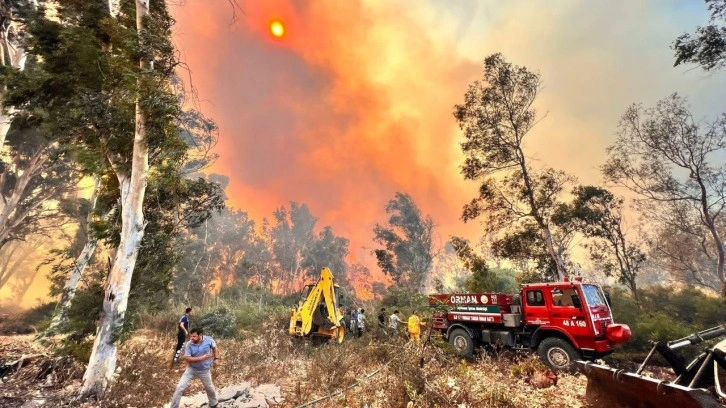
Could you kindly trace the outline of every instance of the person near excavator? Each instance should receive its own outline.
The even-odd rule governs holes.
[[[203,336],[203,330],[199,328],[195,328],[190,331],[190,340],[185,348],[184,359],[188,365],[178,384],[171,401],[170,408],[179,408],[182,395],[191,381],[195,378],[199,378],[205,389],[209,402],[209,408],[217,407],[218,403],[216,391],[212,378],[211,371],[213,361],[218,359],[219,353],[216,343],[211,336]]]
[[[356,336],[357,336],[358,318],[358,309],[354,309],[352,312],[351,316],[350,325],[350,331],[351,335]]]
[[[358,329],[358,337],[360,337],[365,333],[366,327],[366,320],[365,311],[362,307],[357,315]]]
[[[416,310],[414,310],[408,320],[408,325],[409,340],[414,341],[417,345],[421,344],[420,336],[421,332],[421,326],[425,326],[425,323],[421,322],[421,321]]]

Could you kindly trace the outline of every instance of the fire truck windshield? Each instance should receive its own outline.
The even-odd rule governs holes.
[[[582,285],[583,292],[586,299],[587,304],[590,306],[605,305],[605,301],[601,295],[598,287],[594,285]]]

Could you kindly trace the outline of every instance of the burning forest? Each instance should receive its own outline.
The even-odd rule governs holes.
[[[726,399],[726,248],[723,243],[726,172],[725,86],[726,0],[681,4],[579,3],[421,2],[412,8],[400,1],[302,2],[278,0],[246,4],[235,1],[184,2],[153,0],[3,0],[0,9],[0,405],[11,407],[462,407],[725,407]]]

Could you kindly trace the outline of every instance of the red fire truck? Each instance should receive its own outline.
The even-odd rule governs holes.
[[[579,277],[572,281],[566,278],[561,282],[529,284],[523,285],[520,293],[515,295],[495,293],[434,294],[429,296],[429,304],[440,309],[434,312],[432,330],[439,331],[459,355],[471,356],[476,345],[498,345],[519,349],[536,350],[544,363],[559,371],[575,371],[574,360],[590,360],[600,358],[611,353],[614,345],[628,341],[631,336],[630,328],[624,324],[615,324],[605,293],[597,284],[583,283]]]

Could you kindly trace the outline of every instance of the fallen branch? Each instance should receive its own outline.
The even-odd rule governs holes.
[[[0,377],[4,376],[11,371],[16,372],[22,367],[25,362],[31,360],[35,359],[39,357],[49,357],[45,354],[34,354],[30,355],[25,355],[21,356],[18,360],[11,362],[3,364],[0,368]]]

